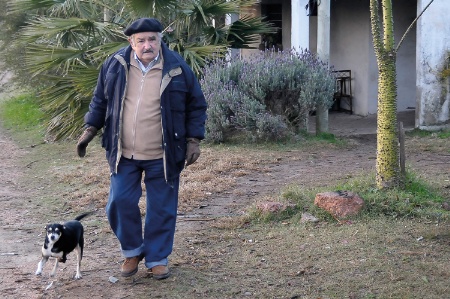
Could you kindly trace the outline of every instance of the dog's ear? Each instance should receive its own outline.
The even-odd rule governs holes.
[[[48,225],[45,225],[44,228],[46,232],[48,229]]]

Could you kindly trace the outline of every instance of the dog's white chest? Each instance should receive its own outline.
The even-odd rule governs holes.
[[[45,256],[57,258],[62,258],[63,254],[63,252],[62,251],[58,252],[53,252],[50,250],[54,247],[50,246],[48,246],[48,247],[46,250],[43,246],[42,248],[42,252],[43,256]]]

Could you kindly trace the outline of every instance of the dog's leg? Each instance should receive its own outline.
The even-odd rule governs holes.
[[[77,247],[75,249],[77,257],[77,265],[75,279],[79,279],[83,277],[82,276],[80,270],[82,255],[81,247],[78,244]]]
[[[58,264],[58,260],[60,259],[56,258],[55,257],[55,262],[52,272],[50,273],[50,277],[51,276],[53,277],[56,273],[57,268]]]
[[[41,260],[38,264],[38,265],[35,275],[40,275],[42,272],[43,268],[45,264],[48,260],[48,257],[44,256],[43,256]]]

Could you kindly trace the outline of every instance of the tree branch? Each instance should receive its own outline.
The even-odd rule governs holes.
[[[394,49],[394,33],[392,4],[392,0],[382,0],[383,23],[383,37],[384,47],[385,51],[390,52]]]
[[[417,21],[421,16],[424,13],[434,0],[431,0],[428,4],[422,11],[415,19],[410,25],[405,32],[396,48],[395,49],[395,53],[397,53],[401,45],[406,37],[406,36],[412,28],[417,22]]]
[[[377,57],[378,59],[378,57],[384,49],[381,37],[381,30],[379,16],[378,4],[378,0],[370,0],[370,14],[372,35],[375,53]]]

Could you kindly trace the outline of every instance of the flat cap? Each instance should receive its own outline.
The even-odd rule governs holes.
[[[136,33],[145,32],[162,32],[163,28],[160,22],[157,20],[153,18],[141,18],[135,21],[124,30],[124,34],[127,36],[130,36]]]

